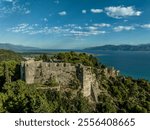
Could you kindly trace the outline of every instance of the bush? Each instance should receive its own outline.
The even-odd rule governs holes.
[[[45,85],[47,85],[53,87],[60,85],[59,84],[56,80],[56,78],[54,77],[50,77],[49,80],[46,81]]]

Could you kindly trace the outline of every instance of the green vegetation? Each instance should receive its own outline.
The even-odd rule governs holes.
[[[44,84],[48,86],[54,87],[59,85],[58,82],[57,82],[55,77],[50,77],[49,80]]]
[[[1,50],[2,59],[4,59],[0,61],[0,112],[11,112],[11,113],[15,112],[19,113],[26,112],[91,112],[92,110],[90,105],[88,101],[79,91],[77,95],[76,95],[71,91],[58,91],[49,89],[43,90],[45,89],[38,89],[42,86],[39,84],[28,85],[23,81],[19,80],[20,76],[20,60],[23,58],[17,54],[13,52],[9,51]],[[49,86],[53,87],[58,86],[58,84],[55,78],[53,77],[48,80],[48,82],[44,85],[49,87]],[[48,61],[49,59],[50,58],[46,55],[41,55],[39,59],[41,59],[44,61]]]
[[[18,81],[10,83],[6,83],[3,88],[2,91],[4,96],[3,101],[3,105],[1,109],[2,110],[5,112],[19,112],[17,113],[24,112],[45,112],[46,110],[49,111],[49,107],[47,107],[48,103],[44,102],[46,98],[46,97],[39,92],[35,88],[35,86],[30,86],[26,85],[23,81],[19,81],[18,79]]]
[[[45,62],[49,62],[50,61],[50,57],[46,54],[42,54],[40,55],[35,57],[36,62],[37,61],[42,60]]]
[[[75,64],[80,63],[86,66],[98,67],[99,66],[99,62],[98,62],[97,58],[92,55],[89,55],[85,53],[81,53],[69,52],[63,52],[55,54],[52,56],[51,57],[46,54],[43,54],[39,56],[35,57],[35,60],[43,60],[44,62],[55,61],[70,63]]]
[[[24,59],[18,54],[14,52],[13,51],[0,49],[0,61],[5,61],[14,60],[19,62],[20,61]]]
[[[93,55],[89,55],[85,53],[79,53],[71,52],[68,52],[64,53],[59,53],[53,56],[52,58],[55,58],[62,61],[71,63],[76,64],[77,63],[81,63],[86,66],[90,66],[97,67],[99,65],[98,61]]]
[[[106,78],[101,81],[101,89],[105,92],[100,94],[99,95],[99,102],[97,105],[97,112],[128,112],[132,113],[141,112],[150,112],[150,83],[144,80],[135,80],[129,77],[125,77],[121,76],[120,77],[109,79]]]
[[[66,89],[59,91],[52,89],[38,89],[41,88],[41,84],[36,84],[28,85],[23,81],[19,80],[20,75],[20,71],[19,67],[21,58],[22,57],[15,53],[14,52],[1,50],[0,53],[0,58],[3,60],[0,60],[0,112],[150,112],[150,82],[143,80],[136,80],[130,77],[125,77],[121,76],[115,77],[109,77],[105,76],[104,71],[101,71],[100,75],[96,70],[97,67],[103,70],[105,68],[105,67],[98,63],[97,59],[91,55],[88,55],[84,53],[77,53],[73,52],[65,53],[59,53],[54,55],[50,57],[46,55],[42,55],[39,59],[46,61],[50,61],[51,60],[55,61],[60,61],[69,62],[73,64],[80,63],[95,68],[93,72],[96,74],[97,80],[99,84],[99,88],[101,92],[98,97],[98,102],[90,101],[82,95],[80,88],[80,83],[76,77],[75,80],[71,80],[69,85]],[[54,87],[59,85],[54,77],[51,77],[44,86],[50,87]]]
[[[23,61],[23,58],[18,54],[12,51],[0,49],[0,88],[2,87],[5,82],[9,82],[18,80],[20,77],[20,63],[22,59]]]
[[[20,69],[19,64],[21,63],[14,61],[4,61],[0,62],[0,77],[6,81],[4,82],[9,82],[14,81],[20,78]]]
[[[72,93],[71,91],[67,92],[59,92],[55,90],[43,90],[35,89],[39,86],[35,85],[26,85],[25,82],[18,80],[18,81],[10,83],[6,83],[3,87],[3,88],[0,94],[0,112],[11,112],[11,113],[15,112],[19,113],[32,112],[38,113],[45,112],[89,112],[91,108],[91,107],[88,106],[88,100],[83,97],[81,93],[74,97],[72,97]]]

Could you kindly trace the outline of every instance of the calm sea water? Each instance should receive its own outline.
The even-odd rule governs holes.
[[[150,81],[150,52],[141,52],[119,51],[88,51],[91,53],[97,54],[98,59],[104,64],[111,67],[115,67],[116,69],[120,70],[121,74],[128,76],[131,76],[137,79],[145,79]]]

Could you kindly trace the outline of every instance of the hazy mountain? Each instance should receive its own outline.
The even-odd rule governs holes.
[[[13,50],[11,51],[21,52],[32,51],[36,50],[40,50],[40,48],[33,47],[18,45],[16,45],[8,43],[0,43],[0,49]]]
[[[109,45],[99,46],[87,48],[83,49],[85,50],[104,50],[119,51],[150,51],[150,44],[143,44],[139,45]]]

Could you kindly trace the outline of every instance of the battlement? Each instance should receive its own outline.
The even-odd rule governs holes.
[[[80,81],[81,87],[83,91],[83,95],[87,97],[91,95],[91,86],[92,74],[91,67],[86,67],[80,64],[74,65],[73,65],[70,63],[60,63],[46,62],[30,60],[29,61],[25,61],[21,63],[21,79],[26,80],[24,81],[28,84],[39,83],[43,83],[43,84],[47,81],[52,77],[55,77],[57,82],[61,85],[59,86],[68,86],[70,83],[70,81],[75,79],[76,78]]]
[[[23,61],[21,64],[21,79],[25,81],[27,84],[40,83],[44,84],[49,81],[52,77],[55,77],[57,83],[62,87],[68,87],[71,81],[73,81],[77,80],[80,82],[80,86],[84,96],[87,97],[92,96],[90,95],[94,94],[95,101],[97,96],[96,94],[99,89],[98,90],[98,85],[95,72],[94,74],[90,66],[84,66],[81,64],[73,65],[70,63],[56,62],[58,63],[52,62],[47,62],[39,61],[29,60],[27,61]],[[109,70],[107,68],[103,70],[106,77],[112,76],[113,77],[114,77],[119,74],[118,73],[115,69]],[[96,70],[99,71],[103,71],[101,70]]]

